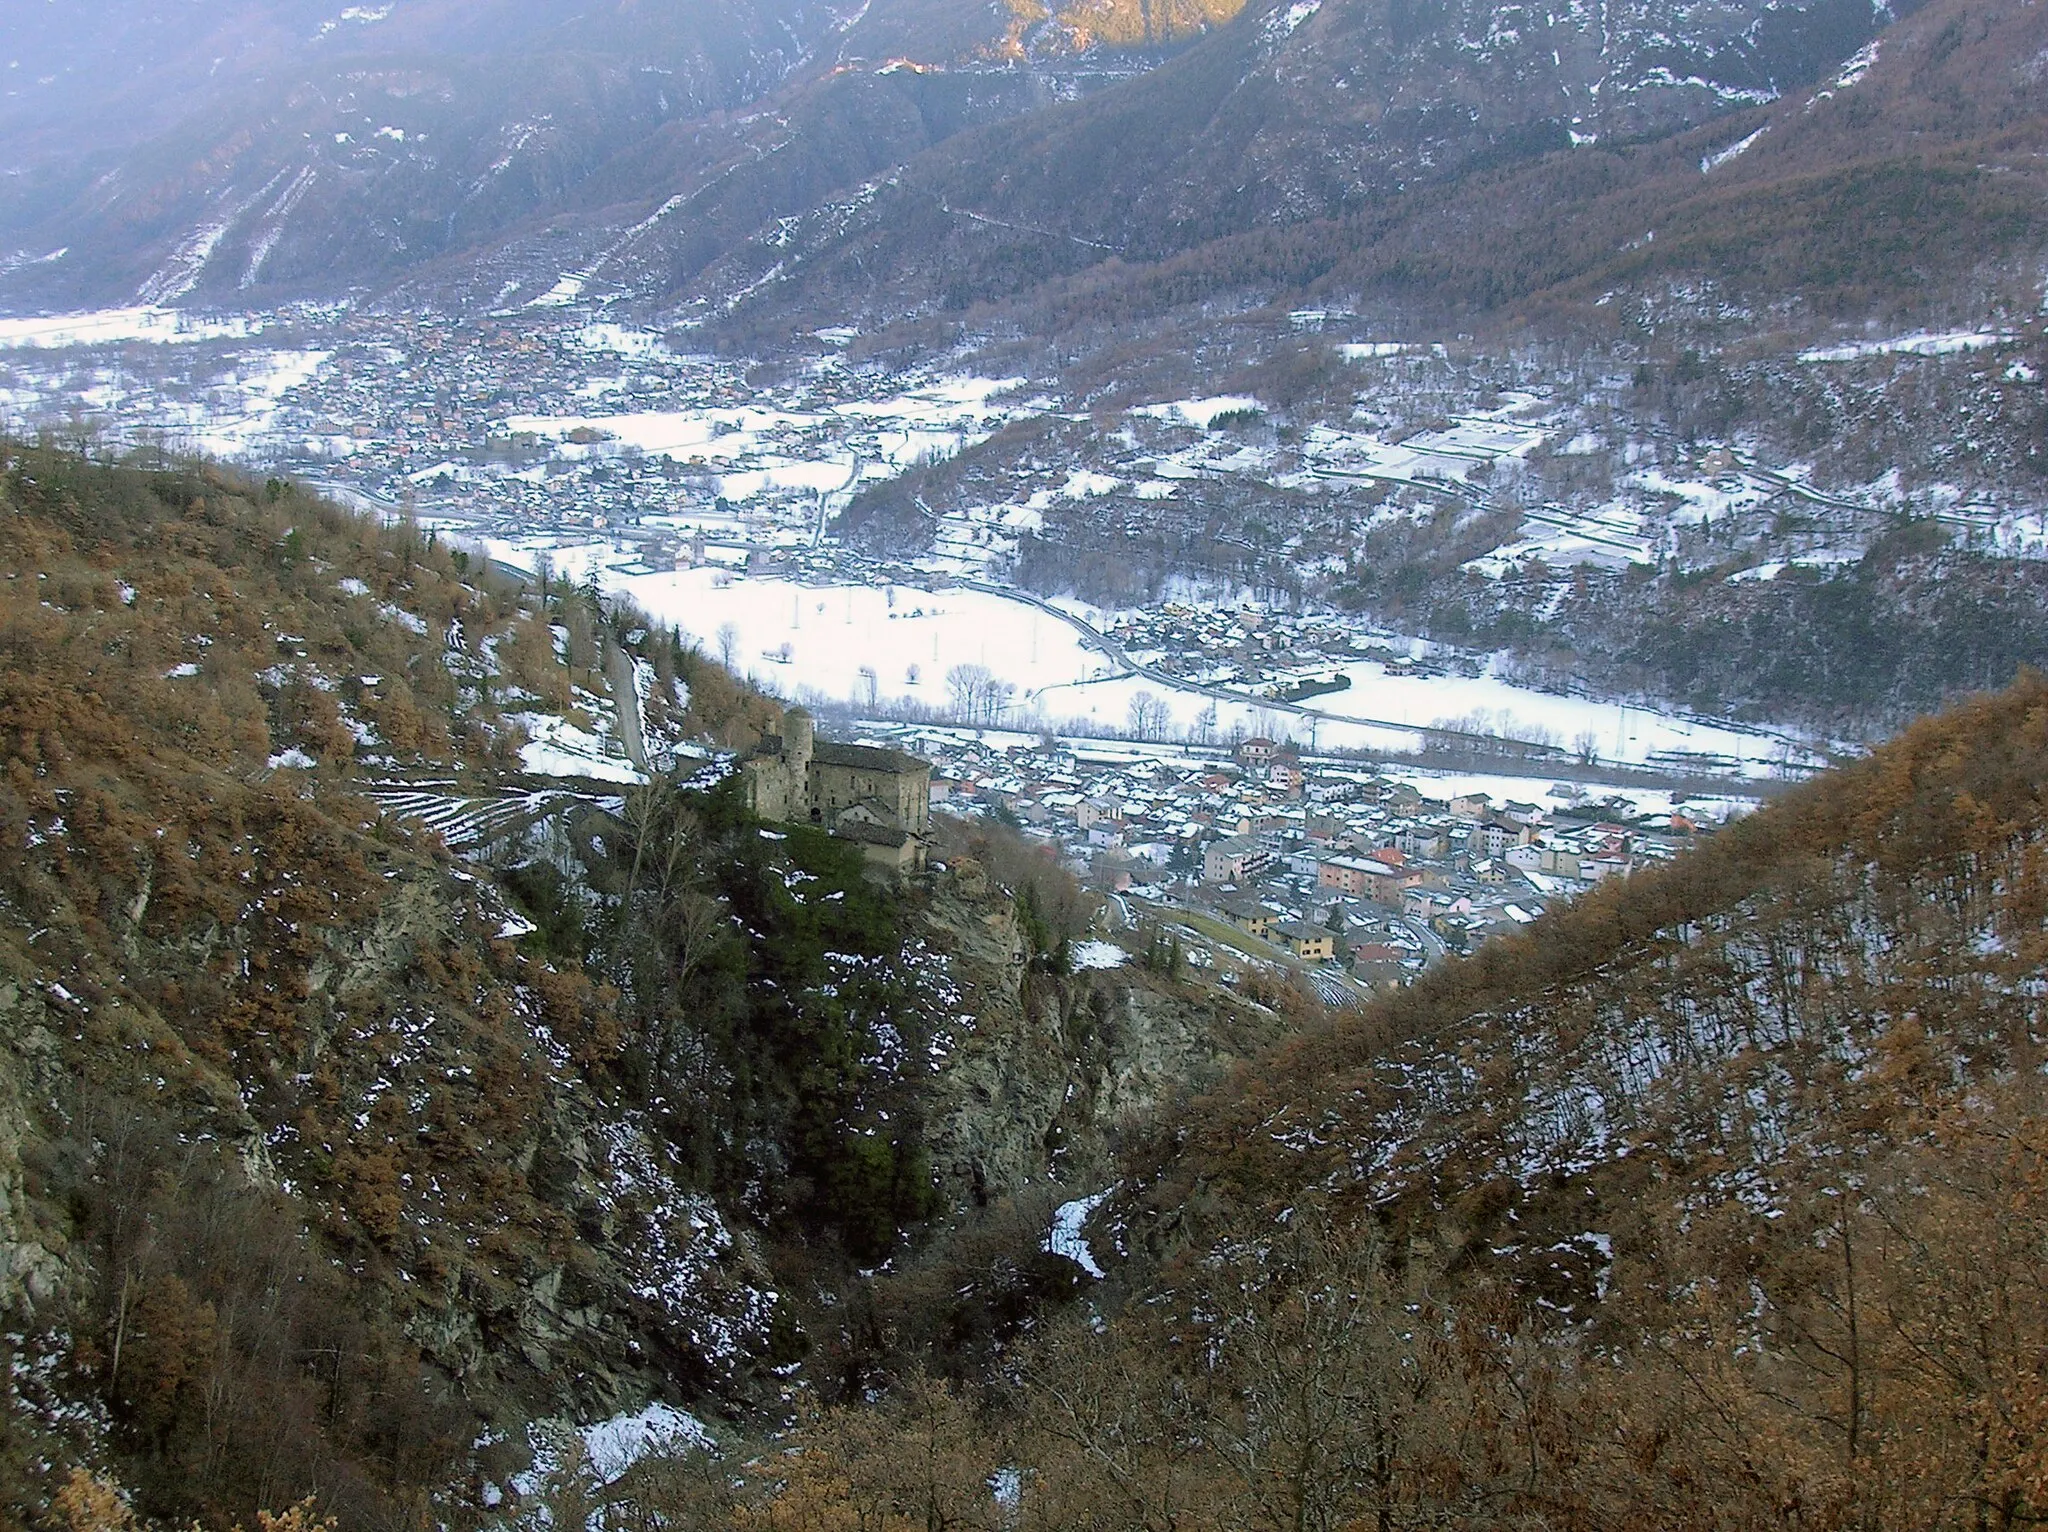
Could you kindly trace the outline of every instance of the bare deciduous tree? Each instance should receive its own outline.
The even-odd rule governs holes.
[[[1216,1364],[1206,1396],[1208,1435],[1239,1481],[1247,1507],[1276,1532],[1332,1532],[1341,1526],[1407,1526],[1422,1490],[1418,1448],[1436,1422],[1433,1397],[1451,1369],[1441,1316],[1391,1270],[1384,1247],[1371,1230],[1340,1230],[1314,1210],[1303,1209],[1269,1247],[1242,1250],[1227,1264],[1215,1289],[1225,1299],[1211,1328]]]
[[[960,664],[951,668],[946,676],[949,700],[957,716],[969,722],[987,724],[995,723],[1008,708],[1015,690],[1014,685],[996,676],[985,666],[977,664]]]
[[[1131,697],[1127,711],[1128,722],[1133,736],[1141,740],[1156,740],[1164,738],[1171,721],[1170,709],[1162,700],[1148,690],[1140,690]]]

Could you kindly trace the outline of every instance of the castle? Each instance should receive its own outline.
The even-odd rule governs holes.
[[[813,717],[803,708],[793,708],[784,715],[781,736],[767,736],[740,766],[749,810],[762,820],[811,823],[860,844],[869,863],[900,876],[924,869],[929,821],[930,763],[899,751],[815,740]]]

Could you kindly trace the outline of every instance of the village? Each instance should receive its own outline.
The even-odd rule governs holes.
[[[1267,738],[1250,736],[1216,748],[1168,750],[933,726],[863,731],[932,762],[931,797],[934,813],[993,818],[1038,841],[1105,897],[1111,932],[1169,931],[1190,962],[1229,974],[1258,966],[1300,972],[1328,1004],[1345,1004],[1407,983],[1431,965],[1535,921],[1549,904],[1674,854],[1748,805],[1721,797],[1688,800],[1541,779],[1433,777],[1310,752]]]

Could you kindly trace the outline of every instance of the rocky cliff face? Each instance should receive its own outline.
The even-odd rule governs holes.
[[[1114,1175],[1118,1146],[1158,1119],[1169,1104],[1213,1086],[1234,1063],[1250,1056],[1285,1030],[1280,1018],[1209,984],[1171,981],[1133,967],[1081,972],[1059,980],[1029,972],[1027,947],[1010,900],[970,885],[941,894],[926,915],[930,938],[974,998],[974,1027],[934,1082],[927,1129],[935,1175],[949,1204],[963,1208],[1051,1183],[1090,1191]]]
[[[505,915],[487,884],[441,859],[405,851],[371,854],[378,898],[358,919],[326,924],[302,953],[284,953],[247,927],[215,926],[169,941],[142,914],[117,931],[110,951],[81,950],[58,981],[29,955],[9,954],[0,999],[0,1301],[19,1334],[42,1338],[74,1391],[66,1408],[88,1408],[93,1375],[60,1338],[82,1313],[95,1334],[103,1304],[125,1314],[124,1280],[137,1292],[190,1291],[219,1313],[238,1300],[206,1282],[215,1262],[239,1258],[188,1227],[184,1199],[221,1195],[328,1251],[339,1302],[451,1389],[464,1410],[505,1425],[539,1417],[599,1420],[660,1397],[742,1416],[773,1399],[779,1255],[749,1211],[722,1206],[676,1158],[662,1124],[587,1063],[597,995],[493,938]],[[1113,1179],[1118,1144],[1283,1029],[1278,1018],[1224,993],[1123,970],[1058,978],[1029,972],[1013,903],[1003,893],[940,885],[917,917],[926,945],[940,953],[960,1017],[958,1044],[925,1093],[927,1137],[942,1203],[963,1212],[995,1199],[1090,1190]],[[144,998],[201,989],[213,966],[247,971],[303,998],[274,1043],[219,1056],[203,1033]],[[148,1174],[123,1169],[124,1144],[147,1119],[163,1144],[218,1145],[225,1192],[180,1180],[176,1199]]]
[[[541,999],[506,947],[457,987],[431,975],[440,958],[487,951],[502,916],[459,871],[398,861],[370,919],[326,928],[300,975],[302,1023],[282,1053],[227,1061],[190,1046],[161,1011],[122,992],[199,988],[210,956],[289,979],[277,952],[229,927],[174,945],[132,932],[117,967],[94,954],[63,982],[16,966],[1,993],[8,1066],[0,1076],[0,1296],[18,1315],[49,1320],[98,1277],[93,1239],[75,1243],[62,1205],[32,1189],[28,1168],[69,1154],[96,1165],[133,1080],[126,1068],[137,1055],[162,1060],[162,1084],[152,1091],[180,1133],[226,1144],[254,1189],[279,1195],[323,1233],[366,1287],[365,1295],[481,1408],[518,1412],[541,1404],[597,1413],[677,1386],[737,1390],[766,1333],[773,1284],[751,1239],[729,1228],[710,1199],[689,1188],[652,1125],[574,1064],[554,1029],[566,1019]]]
[[[43,1005],[17,980],[0,984],[0,1127],[0,1312],[31,1313],[56,1301],[65,1284],[68,1244],[54,1210],[31,1192],[28,1165],[36,1146],[48,1135],[49,1123],[36,1103],[60,1099],[64,1082],[58,1036],[46,1022]]]

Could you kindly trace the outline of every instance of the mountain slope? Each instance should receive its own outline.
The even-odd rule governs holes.
[[[50,124],[22,126],[0,225],[12,231],[11,301],[50,303],[137,294],[154,301],[335,292],[425,275],[423,292],[485,303],[540,296],[565,275],[644,298],[748,292],[755,312],[800,305],[814,322],[843,309],[884,316],[1013,295],[1063,273],[1171,258],[1247,234],[1377,214],[1391,198],[1570,145],[1650,139],[1804,87],[1854,52],[1887,17],[1851,4],[1579,7],[1558,14],[1357,0],[1274,8],[1229,23],[1228,7],[1184,15],[1170,6],[990,9],[895,0],[845,19],[799,3],[740,5],[666,22],[636,8],[569,25],[539,0],[504,0],[486,16],[418,3],[316,24],[258,6],[200,35],[235,65],[216,83],[160,91],[171,102],[94,158],[53,143]],[[1146,68],[1190,37],[1195,43],[1150,78]]]
[[[617,999],[579,970],[519,953],[507,895],[456,866],[437,835],[380,813],[376,785],[506,831],[535,808],[588,812],[602,784],[536,783],[524,803],[496,789],[528,720],[575,697],[545,620],[410,530],[385,533],[279,484],[265,490],[201,471],[116,471],[12,448],[2,484],[9,534],[0,701],[8,737],[4,906],[5,1266],[10,1356],[52,1393],[6,1400],[11,1510],[35,1483],[31,1462],[123,1445],[146,1500],[164,1514],[244,1513],[274,1485],[325,1486],[335,1509],[364,1525],[386,1524],[474,1436],[477,1414],[505,1411],[568,1358],[589,1405],[662,1374],[707,1380],[766,1324],[760,1260],[679,1177],[662,1139],[603,1082],[618,1047]]]
[[[743,109],[782,81],[841,24],[831,9],[794,0],[743,0],[684,10],[624,5],[581,14],[545,0],[498,0],[484,7],[413,2],[395,6],[350,8],[337,19],[322,7],[254,5],[213,17],[155,57],[147,53],[152,26],[104,38],[109,72],[145,105],[127,111],[128,132],[68,138],[65,119],[24,123],[6,148],[17,169],[0,218],[29,263],[15,278],[25,302],[133,296],[160,303],[196,294],[233,302],[241,291],[340,292],[376,282],[440,253],[467,248],[517,221],[561,206],[568,191],[611,153],[670,122]],[[74,16],[49,46],[87,30]],[[126,101],[119,95],[104,108],[119,121]],[[63,246],[67,255],[37,264],[32,258]]]
[[[977,1487],[1010,1469],[1004,1524],[1023,1527],[1378,1526],[1731,1529],[1776,1526],[2026,1526],[2048,1506],[2048,1303],[2038,1259],[2048,1228],[2048,1114],[2039,1013],[2048,948],[2048,682],[2034,677],[1915,727],[1867,761],[1810,784],[1666,867],[1609,886],[1358,1015],[1283,1046],[1185,1113],[1064,1236],[1079,1262],[1107,1273],[1086,1303],[988,1376],[953,1388],[907,1365],[891,1398],[823,1413],[777,1454],[792,1465],[732,1522],[842,1526],[922,1510],[974,1523]]]
[[[362,520],[291,486],[184,464],[96,464],[57,448],[7,446],[0,464],[0,823],[12,846],[0,883],[0,1519],[38,1525],[56,1474],[75,1462],[112,1470],[154,1518],[221,1525],[313,1492],[351,1527],[411,1526],[424,1503],[472,1525],[548,1447],[544,1427],[685,1406],[742,1422],[765,1410],[875,1264],[943,1266],[956,1228],[991,1220],[1036,1285],[1027,1203],[1060,1171],[1093,1176],[1136,1121],[1282,1030],[1280,1018],[1198,978],[1127,968],[1067,975],[1060,955],[1089,928],[1096,902],[1032,848],[992,830],[946,842],[950,872],[906,889],[877,884],[856,845],[805,825],[764,826],[745,809],[730,755],[777,727],[783,711],[642,617],[565,584],[517,582],[416,530]]]
[[[916,162],[864,204],[826,212],[734,266],[725,289],[747,287],[738,334],[766,339],[791,312],[861,311],[876,318],[983,310],[976,323],[1048,333],[1180,312],[1194,325],[1202,302],[1363,304],[1400,322],[1525,317],[1545,304],[1601,326],[1592,303],[1616,286],[1653,296],[1666,281],[1727,281],[1768,304],[1813,287],[1819,304],[1848,312],[1873,299],[1968,306],[1985,262],[2015,257],[2040,235],[2029,179],[2042,122],[2029,64],[2046,41],[2033,8],[1992,0],[1950,0],[1894,23],[1878,42],[1868,16],[1830,9],[1690,19],[1674,32],[1658,13],[1627,16],[1603,39],[1589,14],[1558,17],[1554,28],[1488,34],[1483,19],[1432,13],[1428,27],[1363,2],[1249,16],[1153,75],[1082,102],[967,137]]]
[[[2016,1516],[2039,1504],[2044,1420],[2034,1402],[2048,1315],[2023,1253],[2047,1226],[2038,1000],[2048,949],[2041,846],[2048,835],[2048,685],[2029,675],[2011,690],[1919,724],[1868,760],[1800,790],[1669,867],[1583,899],[1525,934],[1433,976],[1365,1021],[1293,1048],[1211,1107],[1141,1192],[1125,1238],[1192,1255],[1255,1230],[1319,1186],[1339,1220],[1370,1218],[1411,1260],[1448,1311],[1470,1320],[1505,1302],[1528,1355],[1498,1359],[1500,1387],[1547,1384],[1558,1429],[1514,1494],[1552,1502],[1567,1521],[1596,1520],[1622,1506],[1665,1525],[1744,1525],[1795,1498],[1815,1517],[1967,1525],[1979,1504]],[[2000,1425],[1961,1448],[1986,1417]],[[1858,1285],[1872,1328],[1858,1330]]]
[[[1138,71],[1234,9],[1234,4],[1001,9],[953,0],[895,0],[839,10],[798,0],[746,0],[682,9],[629,5],[580,10],[557,0],[496,0],[482,8],[422,0],[348,9],[255,0],[227,9],[35,7],[18,34],[15,88],[0,111],[0,156],[12,169],[0,205],[10,303],[48,305],[133,300],[234,302],[342,294],[428,271],[439,292],[469,293],[484,277],[461,269],[472,257],[514,272],[477,301],[543,294],[565,270],[585,268],[707,191],[736,202],[673,220],[723,250],[777,217],[801,212],[959,131]],[[682,252],[657,265],[653,291],[674,282]]]

